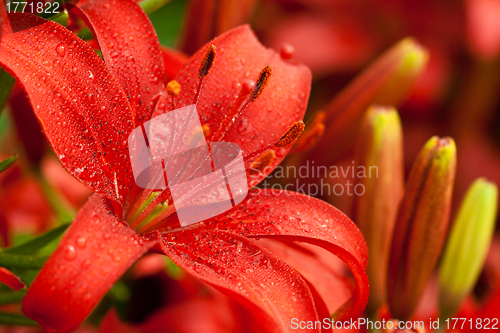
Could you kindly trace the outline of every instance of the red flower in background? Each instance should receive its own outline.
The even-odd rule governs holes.
[[[4,6],[0,6],[0,38],[1,38],[3,31],[6,18],[6,11]]]
[[[11,14],[9,23],[20,32],[13,33],[8,23],[0,44],[0,64],[22,84],[52,148],[65,168],[76,178],[96,192],[80,211],[56,250],[33,283],[23,303],[23,312],[49,330],[70,331],[78,326],[112,285],[134,261],[148,251],[163,252],[188,272],[254,309],[263,322],[275,325],[277,331],[290,331],[290,318],[316,321],[337,310],[339,299],[348,301],[335,313],[337,319],[358,315],[364,308],[369,293],[366,274],[367,252],[363,238],[352,222],[332,206],[310,197],[290,192],[252,191],[246,200],[225,215],[182,229],[176,229],[175,209],[168,205],[169,193],[167,189],[158,195],[135,187],[128,158],[127,139],[131,131],[152,117],[195,102],[209,140],[218,136],[217,128],[222,122],[226,140],[236,143],[241,147],[248,170],[253,163],[267,161],[260,180],[284,158],[289,149],[282,146],[295,138],[306,107],[310,86],[310,73],[304,66],[284,61],[276,53],[261,46],[248,27],[236,28],[211,42],[217,49],[217,59],[207,77],[197,69],[207,64],[204,47],[182,67],[177,76],[181,89],[180,94],[166,94],[163,80],[165,72],[161,50],[152,25],[135,1],[91,0],[84,3],[76,10],[93,30],[103,56],[103,62],[87,44],[63,27],[30,15]],[[260,238],[308,243],[321,247],[338,256],[352,271],[356,284],[350,300],[351,286],[323,267],[320,256],[299,246],[261,244],[253,240]],[[260,70],[270,64],[274,69],[267,89],[262,93],[261,81],[254,83],[248,80],[258,77]],[[252,91],[262,95],[257,101],[245,104]],[[318,277],[309,274],[316,259],[316,268],[326,276]],[[325,287],[326,283],[336,281],[339,294]],[[293,258],[302,254],[314,261],[303,263]]]

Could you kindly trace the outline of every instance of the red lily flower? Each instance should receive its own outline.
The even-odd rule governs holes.
[[[135,260],[148,251],[163,252],[188,272],[254,309],[261,319],[276,331],[289,331],[291,317],[314,321],[328,314],[312,283],[308,284],[302,275],[253,239],[268,238],[283,241],[299,241],[322,247],[341,258],[352,271],[356,285],[351,298],[336,313],[336,319],[359,315],[367,302],[368,282],[365,272],[368,251],[361,234],[350,220],[332,206],[307,196],[289,192],[254,191],[236,208],[219,217],[181,229],[176,229],[175,210],[165,202],[170,198],[168,189],[158,195],[149,190],[141,190],[133,183],[126,140],[132,130],[150,118],[195,102],[208,140],[217,141],[217,125],[224,124],[225,139],[240,145],[248,167],[270,149],[275,150],[265,169],[266,175],[283,159],[289,149],[281,146],[295,138],[297,125],[293,126],[291,135],[287,130],[303,117],[309,93],[311,75],[306,67],[283,61],[274,51],[263,48],[247,26],[236,28],[211,42],[219,52],[209,76],[199,74],[207,63],[204,48],[197,52],[180,71],[177,77],[182,92],[169,94],[163,90],[165,73],[159,44],[151,23],[133,0],[88,0],[76,9],[92,29],[99,43],[104,63],[87,44],[60,25],[30,15],[12,14],[8,19],[18,32],[14,34],[8,23],[0,46],[0,63],[24,86],[34,110],[53,149],[65,168],[76,178],[96,192],[82,208],[56,250],[31,286],[23,302],[23,312],[51,331],[70,331],[78,326],[111,286]],[[273,66],[273,75],[266,90],[262,93],[263,82],[258,81],[254,88],[249,79],[258,77],[259,70],[269,64]],[[261,93],[258,100],[247,104],[248,96]],[[168,207],[160,214],[155,207]],[[237,119],[234,126],[227,119]],[[138,228],[142,220],[146,225]]]
[[[255,319],[249,311],[236,302],[223,295],[215,289],[196,279],[182,271],[177,272],[174,280],[164,268],[152,273],[150,265],[166,264],[166,260],[156,255],[150,255],[140,259],[129,273],[126,279],[132,279],[132,295],[123,315],[130,321],[123,321],[119,318],[115,309],[109,311],[99,325],[98,332],[106,333],[121,332],[198,332],[261,332],[265,330]],[[146,296],[154,291],[157,296],[154,302],[156,306],[153,312],[149,311],[147,317],[141,310],[151,305],[151,300]],[[145,295],[140,294],[145,291]]]

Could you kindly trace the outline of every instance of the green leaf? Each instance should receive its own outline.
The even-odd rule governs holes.
[[[166,5],[157,10],[156,12],[149,14],[150,19],[157,33],[161,45],[170,46],[170,47],[174,46],[182,26],[182,22],[186,5],[186,0],[172,0]]]
[[[31,239],[23,243],[13,247],[6,249],[1,252],[11,254],[23,255],[32,254],[41,249],[50,243],[61,235],[68,228],[69,224],[63,224],[41,235]]]
[[[498,190],[496,185],[480,177],[471,186],[462,202],[447,243],[440,269],[440,301],[441,317],[447,318],[455,314],[463,301],[471,291],[477,281],[487,255],[493,235],[497,210]]]
[[[0,324],[6,325],[10,325],[31,326],[38,326],[38,323],[24,316],[20,315],[5,313],[1,313],[0,311]]]
[[[0,114],[1,114],[8,99],[11,91],[14,86],[16,81],[11,75],[6,72],[1,68],[0,69]]]
[[[0,173],[4,171],[10,167],[17,159],[18,157],[17,155],[13,155],[13,156],[7,158],[1,161],[0,162]]]
[[[21,302],[25,295],[26,295],[26,291],[22,290],[20,291],[11,291],[3,293],[0,293],[0,305],[16,303]]]
[[[47,256],[22,255],[6,253],[2,251],[0,254],[0,266],[8,268],[34,269],[41,269],[48,258]]]
[[[170,2],[172,0],[144,0],[140,2],[141,9],[142,8],[145,12],[145,13],[149,15],[162,7],[166,4]]]

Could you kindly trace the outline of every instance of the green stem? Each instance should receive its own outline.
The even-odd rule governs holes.
[[[26,291],[12,291],[10,292],[0,293],[0,305],[16,303],[20,303],[26,294]]]
[[[5,313],[0,313],[0,323],[6,325],[11,325],[32,326],[38,326],[38,324],[34,321],[24,316],[20,315]]]
[[[58,190],[54,188],[49,184],[45,178],[39,171],[35,171],[35,175],[46,197],[51,205],[53,209],[58,215],[58,221],[68,222],[73,220],[73,219],[76,214],[75,210],[73,209],[64,197],[60,194]]]
[[[25,255],[11,254],[0,251],[0,266],[11,268],[37,269],[41,269],[48,257],[44,256]]]
[[[148,16],[165,5],[171,1],[172,0],[144,0],[139,3],[141,7]]]
[[[6,72],[1,68],[0,69],[0,116],[5,105],[16,82],[16,81],[11,75]]]

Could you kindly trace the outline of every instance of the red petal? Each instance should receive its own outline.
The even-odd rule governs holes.
[[[30,103],[26,96],[25,92],[20,89],[15,89],[11,95],[9,101],[12,116],[16,126],[16,131],[20,141],[22,142],[24,150],[30,161],[38,166],[45,153],[47,146],[47,141],[41,130],[39,122],[37,120]]]
[[[202,46],[214,37],[235,27],[250,21],[251,17],[255,11],[255,7],[259,4],[257,0],[227,0],[217,1],[193,0],[189,2],[185,11],[184,22],[184,33],[182,37],[181,49],[188,54],[193,54],[198,48]]]
[[[324,301],[329,312],[320,317],[327,317],[345,303],[352,296],[352,284],[342,275],[344,267],[338,265],[334,266],[325,264],[315,254],[298,244],[286,244],[277,241],[266,239],[262,239],[259,244],[270,250],[270,251],[284,260],[293,268],[299,272],[311,285],[320,296],[320,300],[316,300],[316,304]],[[338,267],[341,269],[334,270]]]
[[[88,45],[61,25],[27,14],[11,14],[9,18],[13,26],[28,28],[14,34],[8,27],[0,43],[0,64],[17,78],[23,85],[44,131],[56,154],[69,172],[87,186],[113,200],[123,201],[131,178],[130,164],[123,152],[123,145],[132,129],[132,112],[129,104],[119,85],[110,73],[102,61]]]
[[[153,245],[155,241],[139,236],[123,222],[116,218],[109,210],[103,198],[99,194],[94,194],[80,211],[55,251],[49,259],[29,289],[27,295],[23,301],[23,311],[25,315],[35,320],[48,330],[55,330],[64,332],[76,329],[118,278],[143,254]]]
[[[3,33],[4,27],[5,22],[7,18],[7,15],[4,3],[2,1],[0,4],[0,38],[1,38]]]
[[[156,33],[148,17],[137,3],[132,0],[89,0],[78,7],[82,16],[93,31],[98,41],[104,59],[113,76],[118,80],[129,99],[134,111],[135,126],[149,119],[153,111],[156,96],[163,91],[164,65],[159,43]]]
[[[19,290],[20,289],[25,288],[25,284],[22,282],[20,278],[5,268],[1,267],[0,268],[0,282],[6,285],[15,290]]]
[[[356,285],[352,298],[336,312],[335,319],[340,320],[359,315],[363,310],[367,302],[369,290],[368,279],[365,271],[367,266],[368,252],[364,238],[352,221],[334,207],[320,200],[294,192],[271,190],[256,190],[250,192],[248,197],[239,206],[220,219],[214,219],[206,223],[204,228],[210,228],[214,230],[227,230],[248,237],[262,238],[266,237],[281,240],[306,242],[324,248],[338,257],[346,264],[353,274]]]
[[[213,22],[215,17],[216,1],[211,1],[195,0],[190,2],[186,12],[187,19],[184,21],[187,22],[184,33],[182,50],[187,53],[192,55],[201,46],[213,37]]]
[[[166,82],[173,80],[178,74],[181,68],[187,63],[188,59],[187,55],[182,52],[167,47],[161,46],[161,49],[165,66],[165,78]]]
[[[106,315],[102,321],[99,327],[98,333],[138,333],[143,331],[138,328],[131,325],[128,325],[120,320],[117,313],[115,309],[111,309]]]
[[[260,97],[254,102],[249,104],[243,113],[229,130],[223,141],[232,142],[238,144],[245,154],[253,152],[259,148],[276,141],[280,137],[288,130],[293,123],[303,118],[307,104],[311,85],[311,75],[309,69],[303,65],[296,65],[282,60],[278,54],[260,44],[248,25],[236,28],[218,37],[209,43],[216,46],[216,53],[215,62],[208,76],[204,78],[203,85],[197,108],[202,123],[210,126],[210,135],[206,138],[210,141],[224,117],[230,109],[240,91],[241,85],[245,80],[256,80],[261,70],[268,65],[273,65],[273,73],[267,86]],[[172,109],[193,104],[199,81],[198,76],[198,68],[208,46],[204,46],[194,55],[181,70],[176,80],[181,84],[181,92],[173,107],[169,100],[166,106]],[[275,160],[270,167],[266,169],[266,175],[271,172],[274,167],[280,163],[290,148],[277,148]],[[166,111],[156,109],[154,115],[158,115]],[[259,180],[264,178],[263,173]]]
[[[241,301],[255,311],[263,321],[268,323],[267,327],[273,327],[275,331],[282,332],[291,331],[291,318],[298,318],[314,321],[318,319],[312,295],[307,285],[301,276],[283,261],[265,249],[249,239],[223,231],[209,231],[201,229],[188,230],[165,234],[162,248],[166,255],[189,273],[214,286],[224,293],[236,299]]]
[[[141,327],[143,332],[165,332],[165,327],[168,327],[171,332],[185,333],[198,332],[208,333],[231,332],[254,332],[247,327],[245,331],[239,327],[242,323],[238,322],[239,317],[237,311],[245,311],[237,304],[218,292],[208,294],[192,298],[184,302],[165,308],[150,316],[147,321]]]

